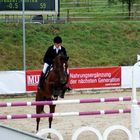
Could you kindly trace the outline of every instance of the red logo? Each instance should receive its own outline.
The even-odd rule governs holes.
[[[29,70],[27,71],[26,72],[26,91],[36,91],[37,90],[37,86],[39,81],[41,71],[39,70]]]

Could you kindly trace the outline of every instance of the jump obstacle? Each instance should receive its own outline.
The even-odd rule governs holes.
[[[13,119],[17,119],[34,118],[39,118],[50,117],[67,116],[79,116],[96,115],[101,115],[106,114],[104,115],[111,114],[129,113],[131,113],[131,110],[129,109],[120,109],[118,110],[101,110],[86,112],[76,112],[58,113],[54,113],[36,114],[30,114],[12,115],[0,116],[0,120]],[[112,102],[127,101],[131,101],[131,98],[129,97],[120,97],[118,98],[102,98],[90,99],[72,100],[64,100],[52,102],[48,101],[42,102],[28,102],[24,103],[26,102],[19,103],[21,102],[7,103],[3,103],[2,102],[1,107],[12,107],[16,106],[41,105],[47,104],[48,105],[57,104],[61,104],[78,103],[87,103]],[[117,125],[119,126],[108,127],[110,128],[106,129],[102,137],[102,135],[97,129],[90,127],[83,127],[76,130],[72,136],[72,140],[77,140],[78,136],[85,131],[90,131],[96,134],[98,138],[98,140],[107,140],[109,134],[114,130],[118,129],[122,130],[127,133],[129,140],[133,140],[131,138],[131,134],[127,128]],[[57,131],[54,129],[41,129],[37,134],[37,136],[42,136],[47,133],[47,134],[51,133],[55,134],[58,138],[60,140],[64,140],[62,135]],[[106,139],[103,139],[104,138]]]
[[[74,104],[91,103],[95,103],[112,102],[127,101],[131,101],[131,97],[121,97],[117,98],[102,98],[86,99],[68,100],[48,101],[44,101],[22,102],[14,102],[0,103],[0,107],[8,107],[25,106],[34,106],[49,105],[66,104]],[[85,116],[92,115],[115,114],[125,113],[129,113],[132,111],[129,109],[120,109],[118,110],[99,110],[95,111],[81,112],[76,112],[58,113],[53,113],[35,114],[29,114],[11,115],[0,115],[0,120],[13,119],[18,119],[35,118],[43,118],[47,117],[70,116]]]
[[[79,116],[92,115],[111,114],[127,113],[131,113],[132,131],[131,135],[129,130],[128,130],[122,126],[117,126],[111,127],[108,131],[108,129],[105,131],[107,135],[103,134],[103,137],[100,135],[96,129],[89,128],[82,128],[79,130],[77,130],[72,138],[72,140],[76,140],[78,136],[81,132],[86,131],[88,130],[93,132],[97,135],[99,140],[107,140],[107,138],[110,132],[116,129],[120,129],[126,132],[128,136],[129,140],[136,140],[140,140],[140,122],[136,121],[140,119],[140,106],[139,108],[140,102],[137,101],[135,80],[135,69],[139,67],[140,65],[140,61],[139,61],[133,66],[132,75],[132,99],[129,97],[111,98],[90,99],[72,100],[53,101],[31,102],[23,102],[5,103],[0,103],[0,107],[7,107],[12,106],[10,107],[19,106],[25,106],[44,105],[51,105],[58,104],[81,103],[91,103],[108,102],[127,101],[132,101],[131,108],[132,109],[128,109],[110,110],[102,110],[87,112],[77,112],[59,113],[55,113],[37,114],[30,114],[12,115],[0,116],[0,120],[7,119],[16,119],[35,118],[47,117],[66,116]],[[48,129],[46,133],[48,133],[49,130]]]

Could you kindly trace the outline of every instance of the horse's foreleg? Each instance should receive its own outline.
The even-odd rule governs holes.
[[[55,105],[51,105],[49,106],[50,108],[50,113],[54,113],[55,111]],[[53,117],[49,117],[49,127],[51,130],[51,125],[52,123]],[[48,138],[52,139],[51,138],[51,134],[49,133],[47,137]]]
[[[50,113],[54,113],[55,111],[55,105],[50,105]],[[53,117],[49,117],[49,128],[51,128],[51,124],[52,124]]]
[[[37,125],[36,126],[36,132],[38,132],[39,128],[39,126],[40,118],[36,118]]]

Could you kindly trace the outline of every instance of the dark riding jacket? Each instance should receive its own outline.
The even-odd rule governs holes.
[[[67,56],[67,53],[64,47],[62,46],[61,45],[61,49],[58,50],[58,53],[56,53],[56,49],[54,49],[54,45],[53,45],[49,47],[46,52],[44,56],[44,60],[43,58],[44,63],[46,63],[50,65],[52,64],[53,60],[58,54],[62,53]]]

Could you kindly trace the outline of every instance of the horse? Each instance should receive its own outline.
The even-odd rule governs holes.
[[[58,54],[53,61],[52,67],[50,69],[46,77],[45,78],[43,85],[43,89],[42,90],[38,88],[37,90],[36,97],[36,101],[47,101],[58,100],[58,97],[64,98],[64,96],[66,89],[65,87],[68,81],[68,73],[67,75],[68,61],[69,57],[68,57],[63,54]],[[44,113],[44,105],[40,105],[42,106],[36,106],[36,113],[39,114]],[[50,113],[54,113],[56,105],[49,105],[49,107]],[[40,130],[39,129],[39,126],[40,118],[37,118],[36,121],[37,125],[36,126],[36,131]],[[51,128],[51,126],[53,118],[51,117],[49,117],[49,128]]]

